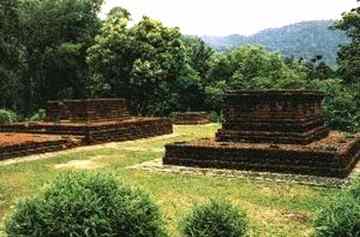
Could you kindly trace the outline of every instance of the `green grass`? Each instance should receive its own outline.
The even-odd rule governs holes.
[[[64,164],[72,160],[89,161],[97,172],[112,173],[121,181],[137,186],[150,193],[153,199],[159,204],[167,222],[170,235],[176,237],[180,236],[176,227],[178,222],[190,209],[193,204],[205,201],[210,198],[223,198],[246,210],[249,216],[251,224],[251,236],[310,236],[312,232],[311,222],[316,209],[326,203],[337,190],[300,185],[269,182],[262,182],[243,179],[231,179],[223,177],[189,176],[190,175],[148,173],[138,170],[130,170],[125,168],[149,160],[162,158],[163,154],[163,147],[165,143],[183,140],[191,140],[206,137],[212,137],[219,126],[214,124],[209,126],[176,126],[175,131],[176,136],[171,136],[164,139],[146,139],[133,142],[118,143],[112,146],[104,147],[97,150],[81,151],[70,151],[53,158],[9,165],[0,167],[0,218],[2,224],[4,218],[11,210],[18,199],[31,196],[41,190],[43,186],[54,179],[56,175],[71,168],[56,169],[55,165]],[[1,223],[0,228],[0,236],[6,236],[2,231]]]

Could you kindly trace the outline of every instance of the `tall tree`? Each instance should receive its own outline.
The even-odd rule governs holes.
[[[336,22],[335,27],[337,29],[344,31],[349,38],[352,39],[350,43],[346,45],[342,45],[338,55],[339,72],[341,73],[346,82],[350,83],[354,83],[359,82],[360,68],[360,7],[353,9],[349,12],[343,13],[342,19]]]
[[[128,27],[129,16],[125,14],[111,14],[105,22],[100,35],[96,36],[96,44],[88,50],[89,54],[88,61],[92,68],[94,74],[93,77],[98,82],[99,88],[109,96],[117,96],[127,98],[130,103],[130,108],[134,113],[141,114],[161,114],[165,113],[171,109],[169,96],[171,96],[170,88],[172,83],[176,82],[178,76],[185,71],[186,59],[186,55],[185,48],[181,40],[181,34],[177,28],[168,28],[161,24],[161,22],[145,17],[139,22],[132,27]]]
[[[88,67],[86,61],[86,52],[92,43],[93,39],[100,29],[101,23],[98,16],[103,0],[29,0],[23,2],[21,19],[22,37],[22,43],[25,47],[26,51],[25,56],[28,67],[24,77],[25,93],[28,102],[27,113],[31,113],[33,103],[36,107],[44,105],[47,100],[68,97],[75,98],[79,98],[87,96]]]
[[[16,109],[20,103],[18,94],[19,94],[20,85],[19,76],[22,65],[22,51],[18,39],[19,18],[18,13],[19,2],[16,0],[1,0],[0,3],[0,74],[0,89],[1,93],[0,98],[0,107],[14,109]]]
[[[244,46],[223,54],[218,54],[213,58],[210,71],[206,81],[206,89],[208,94],[209,106],[213,107],[216,110],[220,110],[221,106],[221,97],[226,89],[232,89],[236,88],[243,89],[284,89],[288,88],[295,89],[301,89],[307,86],[306,74],[300,66],[295,64],[291,66],[287,65],[281,55],[276,53],[272,53],[259,46]]]

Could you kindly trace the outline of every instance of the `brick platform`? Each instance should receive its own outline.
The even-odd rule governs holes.
[[[360,152],[360,137],[347,138],[343,135],[334,132],[329,135],[329,130],[326,126],[323,118],[321,104],[325,94],[314,91],[285,90],[279,91],[250,91],[238,90],[236,91],[229,91],[225,94],[224,121],[222,128],[217,131],[215,139],[194,141],[190,143],[176,143],[166,145],[166,152],[162,162],[166,165],[172,165],[211,168],[220,168],[285,173],[343,178],[348,175],[359,160]]]
[[[262,142],[298,144],[307,144],[325,137],[328,135],[329,131],[325,124],[322,114],[321,104],[325,94],[314,91],[299,91],[295,90],[277,91],[247,91],[239,90],[237,91],[230,91],[225,94],[224,119],[223,128],[219,130],[216,136],[216,141],[243,142],[253,142],[255,143]]]
[[[127,108],[127,104],[125,99],[115,98],[117,99],[95,99],[75,100],[53,101],[49,101],[47,107],[47,117],[46,121],[50,121],[54,122],[64,120],[68,120],[73,122],[92,121],[103,121],[118,120],[128,118],[129,114]]]
[[[205,112],[176,112],[171,115],[173,123],[179,125],[189,125],[206,124],[211,123],[209,113]]]
[[[349,174],[359,159],[360,155],[360,138],[345,139],[343,136],[338,136],[337,133],[332,133],[329,137],[305,146],[301,145],[271,144],[235,143],[223,142],[219,142],[209,139],[200,140],[190,143],[176,143],[166,145],[166,153],[163,159],[163,163],[167,165],[190,166],[208,168],[233,169],[287,173],[344,178]]]
[[[16,133],[11,134],[5,133],[0,133],[0,161],[3,160],[17,157],[43,153],[63,150],[75,147],[80,145],[80,141],[76,139],[67,137],[56,136],[42,135],[37,135]]]
[[[51,123],[47,122],[31,123],[19,123],[0,126],[0,132],[30,133],[37,134],[57,134],[79,136],[83,136],[83,144],[91,144],[104,143],[114,141],[123,141],[169,134],[173,132],[172,124],[169,119],[155,118],[129,118],[124,120],[114,121],[108,121],[85,123]]]

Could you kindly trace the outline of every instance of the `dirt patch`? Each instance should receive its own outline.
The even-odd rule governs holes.
[[[48,135],[31,134],[19,133],[0,133],[0,148],[10,146],[22,144],[29,144],[40,143],[49,141],[53,141],[62,140],[63,138],[62,136]]]
[[[100,164],[92,160],[72,160],[68,162],[63,164],[58,164],[53,167],[56,169],[72,169],[87,170],[91,170],[104,167],[105,166],[104,164]]]
[[[165,151],[165,148],[151,148],[135,147],[123,147],[125,148],[121,148],[121,150],[131,151],[140,152],[144,151],[151,152],[158,152],[160,153]]]

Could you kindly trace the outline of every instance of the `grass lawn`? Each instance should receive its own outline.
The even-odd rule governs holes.
[[[9,165],[0,166],[0,218],[2,224],[4,217],[11,209],[19,198],[28,197],[38,192],[46,184],[51,181],[61,172],[65,172],[70,169],[88,168],[103,173],[113,173],[119,180],[131,185],[135,185],[151,194],[152,198],[159,204],[167,222],[170,235],[176,237],[180,236],[176,228],[178,222],[184,214],[188,212],[193,204],[203,202],[211,198],[223,198],[241,207],[247,211],[251,224],[251,236],[285,236],[289,237],[310,236],[312,232],[311,222],[315,210],[323,205],[338,190],[300,185],[269,182],[263,182],[241,179],[232,179],[221,177],[208,177],[184,175],[148,173],[144,171],[126,169],[126,167],[150,160],[162,158],[163,154],[163,145],[169,142],[207,137],[212,137],[219,126],[214,124],[212,125],[190,126],[175,126],[175,136],[166,136],[161,139],[157,138],[128,142],[118,143],[97,149],[93,149],[78,151],[68,151],[53,158]],[[5,236],[3,228],[0,224],[0,237]]]

